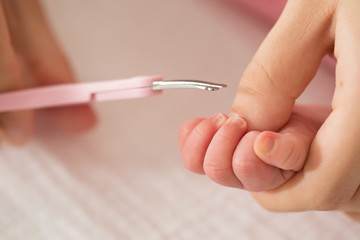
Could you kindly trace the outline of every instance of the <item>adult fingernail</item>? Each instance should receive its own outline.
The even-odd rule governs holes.
[[[210,118],[214,124],[218,127],[220,127],[226,122],[227,118],[225,114],[221,113],[218,113],[214,115]]]

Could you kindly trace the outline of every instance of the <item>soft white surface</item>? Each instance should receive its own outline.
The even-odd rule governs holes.
[[[267,31],[258,22],[241,14],[223,7],[218,2],[209,0],[150,0],[106,0],[102,1],[70,0],[45,0],[45,4],[52,23],[81,81],[91,81],[127,77],[146,74],[161,74],[167,79],[192,78],[227,83],[230,87],[220,92],[211,93],[194,90],[170,91],[159,97],[97,104],[97,108],[100,119],[99,127],[81,136],[66,136],[48,129],[41,129],[39,136],[20,150],[3,144],[0,149],[0,239],[247,239],[358,239],[360,227],[340,213],[270,213],[260,208],[245,191],[220,187],[205,177],[190,173],[183,168],[176,141],[177,131],[182,121],[194,117],[228,111],[235,93],[238,79]],[[321,71],[312,86],[302,98],[304,102],[314,101],[322,103],[329,103],[334,78],[325,71]]]

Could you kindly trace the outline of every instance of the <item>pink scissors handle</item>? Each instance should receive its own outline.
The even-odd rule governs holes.
[[[19,90],[0,94],[0,112],[4,112],[21,110],[34,109],[69,105],[73,105],[90,103],[94,101],[107,101],[123,99],[140,98],[148,97],[161,94],[163,89],[186,88],[195,88],[213,91],[227,86],[225,85],[193,80],[163,81],[162,77],[156,76],[142,76],[125,79],[85,83],[78,83],[62,84]]]
[[[61,84],[27,89],[10,92],[7,92],[0,94],[0,112],[14,111],[18,110],[35,109],[67,105],[85,104],[95,101],[105,101],[121,99],[138,98],[147,97],[160,94],[162,91],[154,91],[151,84],[155,81],[162,81],[162,77],[152,77],[146,76],[144,77],[137,77],[125,79],[104,81],[87,83],[83,83]]]

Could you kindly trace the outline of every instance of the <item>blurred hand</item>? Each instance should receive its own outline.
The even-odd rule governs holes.
[[[216,181],[221,184],[244,188],[253,191],[253,196],[265,208],[275,211],[336,210],[351,212],[353,217],[357,217],[360,212],[360,194],[358,190],[360,185],[360,110],[359,105],[360,81],[360,1],[354,0],[289,0],[280,18],[260,47],[241,79],[236,97],[231,110],[239,115],[237,133],[225,132],[225,117],[219,124],[209,127],[210,122],[205,124],[202,120],[194,120],[186,122],[180,131],[180,145],[183,151],[183,160],[187,167],[198,172],[218,173],[226,169],[233,173],[218,175]],[[302,109],[294,108],[294,103],[314,76],[322,59],[327,53],[337,59],[336,86],[331,109],[321,110],[311,106]],[[295,152],[301,149],[299,157],[294,158],[286,148],[274,155],[270,148],[276,139],[279,146],[291,146]],[[288,160],[296,160],[289,165],[283,163]],[[201,142],[198,148],[188,146]],[[270,169],[274,175],[272,180],[269,176]],[[290,138],[283,137],[284,131]],[[294,115],[297,119],[294,125]]]
[[[38,0],[0,0],[0,90],[1,92],[42,85],[64,83],[69,83],[75,81],[68,63],[54,37],[47,23]],[[95,124],[95,116],[92,110],[87,106],[73,106],[75,107],[49,109],[40,111],[42,117],[51,122],[54,126],[62,131],[73,132],[81,131],[89,128]],[[0,114],[0,132],[1,138],[5,137],[10,143],[19,145],[27,141],[33,133],[34,129],[34,114],[30,111],[20,111]]]

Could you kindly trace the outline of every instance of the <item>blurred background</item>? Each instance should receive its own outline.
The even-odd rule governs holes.
[[[180,153],[177,147],[177,132],[182,122],[190,118],[213,115],[218,112],[228,113],[241,75],[281,10],[284,1],[270,1],[277,6],[267,15],[257,11],[259,7],[241,0],[226,1],[214,0],[151,0],[104,0],[100,1],[72,0],[42,0],[49,20],[72,65],[78,79],[82,82],[124,78],[139,75],[160,75],[167,79],[197,79],[225,83],[229,87],[216,93],[196,90],[167,90],[163,95],[150,98],[101,103],[95,105],[100,120],[96,129],[84,134],[71,136],[40,126],[38,136],[26,146],[20,149],[3,144],[0,151],[0,174],[3,180],[0,184],[0,239],[221,239],[332,239],[358,239],[359,227],[341,213],[270,213],[260,208],[247,192],[221,187],[202,176],[190,173],[182,166]],[[299,101],[303,103],[330,104],[334,83],[333,68],[323,66]]]

